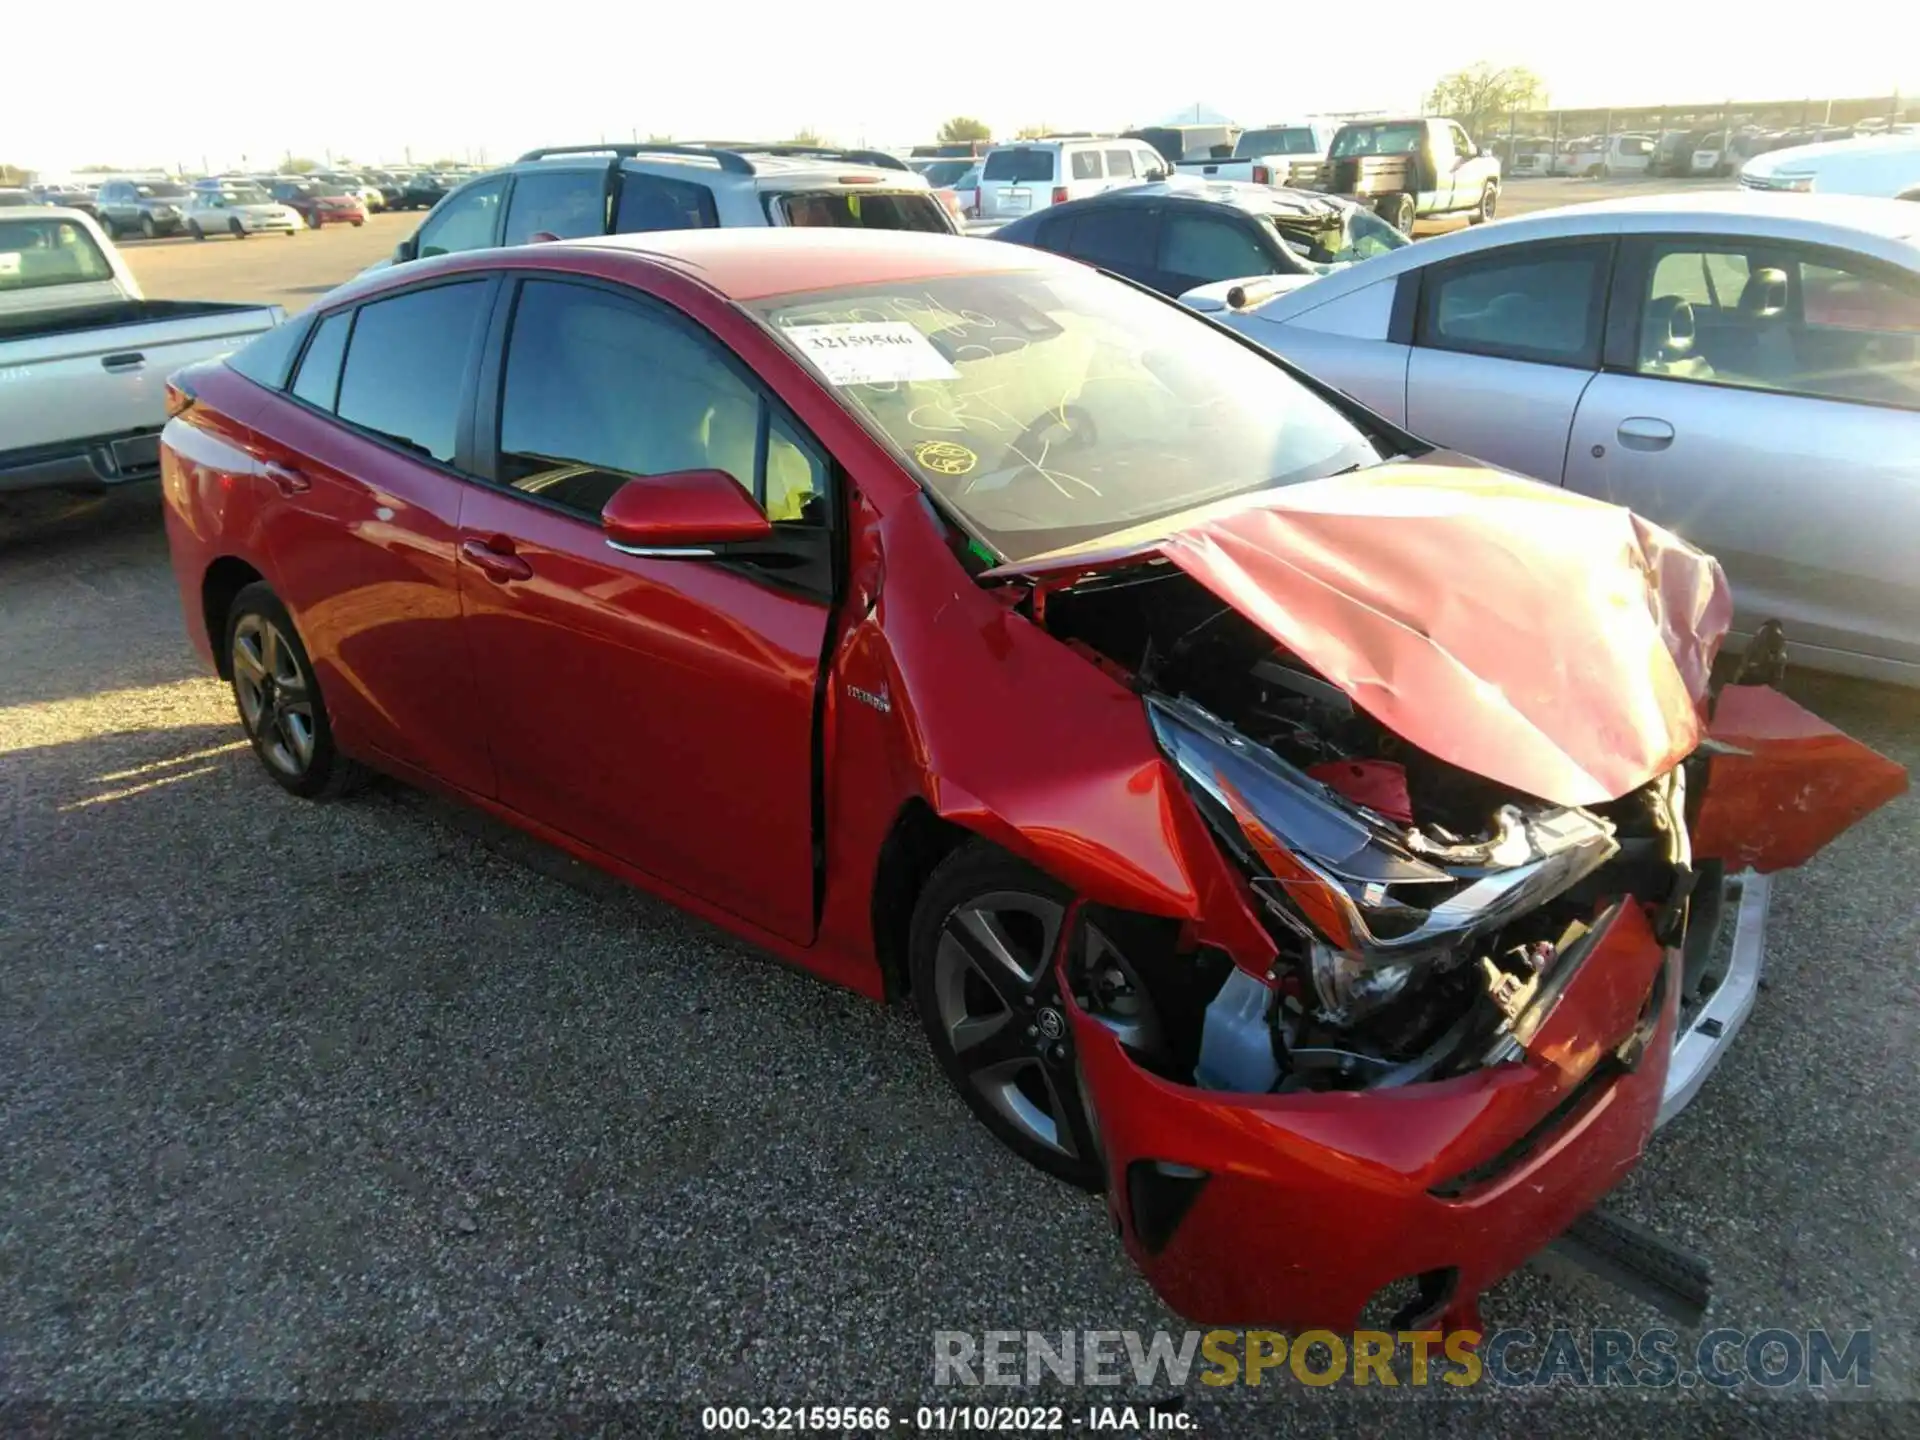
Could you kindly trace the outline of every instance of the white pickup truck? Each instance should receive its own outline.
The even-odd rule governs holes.
[[[1313,188],[1327,159],[1336,124],[1314,120],[1305,120],[1247,130],[1238,137],[1230,157],[1183,159],[1177,165],[1179,173],[1198,179],[1235,181],[1283,187]]]
[[[26,206],[0,209],[0,497],[28,490],[103,488],[158,476],[158,435],[166,421],[165,380],[170,373],[188,364],[226,354],[286,318],[280,306],[146,299],[123,259],[93,219],[74,209]]]

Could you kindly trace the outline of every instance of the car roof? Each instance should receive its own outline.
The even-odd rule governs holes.
[[[1072,263],[1026,247],[987,244],[961,235],[824,227],[727,227],[618,235],[557,242],[543,249],[587,248],[620,251],[670,265],[697,278],[736,302],[848,286],[965,275],[1080,268]]]

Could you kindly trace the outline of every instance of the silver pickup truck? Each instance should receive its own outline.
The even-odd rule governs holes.
[[[27,490],[103,488],[158,476],[158,435],[165,422],[165,378],[184,365],[226,354],[286,318],[280,306],[146,299],[121,256],[93,219],[75,209],[28,206],[0,209],[0,497]]]

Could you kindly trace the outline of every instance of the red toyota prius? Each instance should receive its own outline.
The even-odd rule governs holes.
[[[910,995],[938,1059],[975,1114],[1014,1151],[1060,1177],[1105,1191],[1124,1244],[1168,1303],[1202,1323],[1348,1326],[1382,1292],[1410,1296],[1400,1322],[1471,1323],[1477,1294],[1579,1221],[1633,1165],[1656,1125],[1689,1099],[1755,1002],[1767,872],[1798,862],[1905,785],[1905,773],[1761,686],[1709,682],[1732,609],[1716,563],[1633,514],[1437,453],[1267,353],[1142,291],[1046,253],[959,237],[719,229],[466,253],[362,278],[228,359],[177,375],[162,446],[168,534],[190,632],[232,690],[266,775],[299,797],[333,794],[367,766],[458,796],[821,974],[875,997]]]

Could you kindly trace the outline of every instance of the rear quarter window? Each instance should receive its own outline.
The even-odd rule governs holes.
[[[1073,180],[1090,180],[1104,177],[1100,154],[1096,151],[1075,151],[1070,154],[1071,173]]]
[[[311,324],[311,315],[284,322],[263,333],[226,358],[227,367],[264,387],[277,390],[285,387],[294,358]]]

